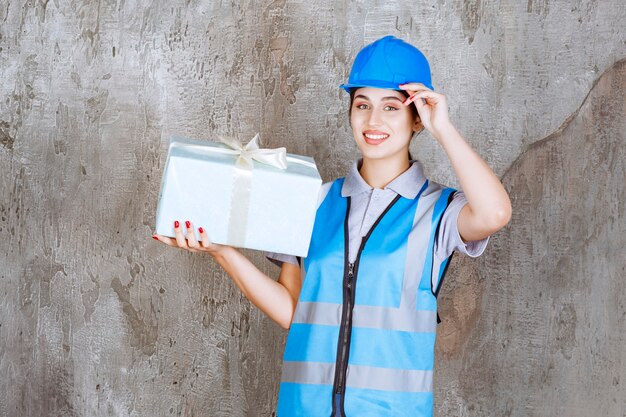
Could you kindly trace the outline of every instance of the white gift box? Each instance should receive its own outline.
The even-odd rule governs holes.
[[[224,143],[200,141],[175,136],[171,138],[166,165],[163,174],[156,218],[156,233],[174,238],[174,221],[178,220],[186,235],[185,220],[193,223],[196,238],[200,241],[199,227],[204,227],[211,242],[232,246],[307,257],[316,211],[319,192],[322,182],[313,158],[285,153],[284,147],[275,150],[259,149],[256,143],[258,135],[244,147],[234,141],[221,139]],[[286,165],[285,170],[269,164],[267,160],[276,165]],[[265,158],[266,164],[255,160]]]

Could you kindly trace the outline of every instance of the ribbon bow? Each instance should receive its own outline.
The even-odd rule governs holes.
[[[259,148],[258,142],[259,134],[257,133],[246,145],[242,145],[237,139],[231,138],[219,137],[220,141],[231,148],[239,156],[236,161],[236,166],[243,169],[252,170],[254,165],[253,160],[285,170],[287,167],[286,147],[282,147],[274,149],[267,149]]]

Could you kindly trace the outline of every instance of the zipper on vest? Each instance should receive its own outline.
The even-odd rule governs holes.
[[[348,345],[350,340],[352,317],[354,286],[355,282],[354,281],[354,263],[349,263],[347,275],[344,287],[344,314],[341,316],[346,318],[342,322],[340,333],[340,341],[341,351],[338,358],[337,364],[341,365],[340,369],[347,366]],[[345,383],[345,372],[342,370],[335,373],[335,394],[343,394]]]
[[[331,417],[336,416],[336,402],[334,398],[338,393],[340,396],[340,415],[345,417],[344,405],[346,378],[350,348],[352,323],[352,316],[355,299],[356,282],[361,254],[367,241],[375,228],[392,206],[400,199],[401,195],[398,194],[379,216],[366,235],[362,240],[354,263],[348,263],[349,256],[348,252],[349,244],[348,221],[351,202],[351,198],[348,197],[344,227],[344,258],[345,266],[344,270],[343,295],[343,304],[338,345],[333,392],[332,410]]]

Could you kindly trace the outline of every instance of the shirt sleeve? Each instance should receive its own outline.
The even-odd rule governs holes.
[[[459,214],[464,205],[468,203],[466,196],[462,191],[456,191],[452,200],[444,212],[441,221],[439,232],[436,238],[435,249],[435,257],[441,260],[446,259],[455,251],[463,253],[471,257],[478,257],[483,253],[489,240],[489,236],[481,240],[464,243],[460,235],[457,222]]]
[[[272,252],[265,252],[265,257],[270,261],[279,267],[281,267],[284,262],[290,263],[299,266],[300,264],[300,258],[296,256]]]

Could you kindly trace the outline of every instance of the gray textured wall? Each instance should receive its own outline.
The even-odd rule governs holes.
[[[478,260],[455,258],[442,293],[443,323],[439,329],[436,401],[439,416],[626,416],[626,245],[625,139],[626,11],[621,1],[445,1],[354,2],[316,1],[233,2],[15,1],[0,1],[0,396],[0,416],[269,416],[274,410],[285,333],[251,306],[209,258],[168,249],[150,239],[169,133],[209,139],[220,133],[249,138],[259,130],[267,147],[286,146],[289,152],[314,156],[325,181],[343,174],[356,154],[347,122],[346,96],[336,87],[348,74],[352,58],[363,44],[389,32],[417,44],[431,60],[435,88],[449,96],[451,118],[470,143],[501,176],[513,199],[514,217],[510,225],[494,237],[486,253]],[[442,150],[424,133],[412,149],[435,180],[458,185]],[[276,277],[278,270],[254,251],[245,252],[263,270]]]

